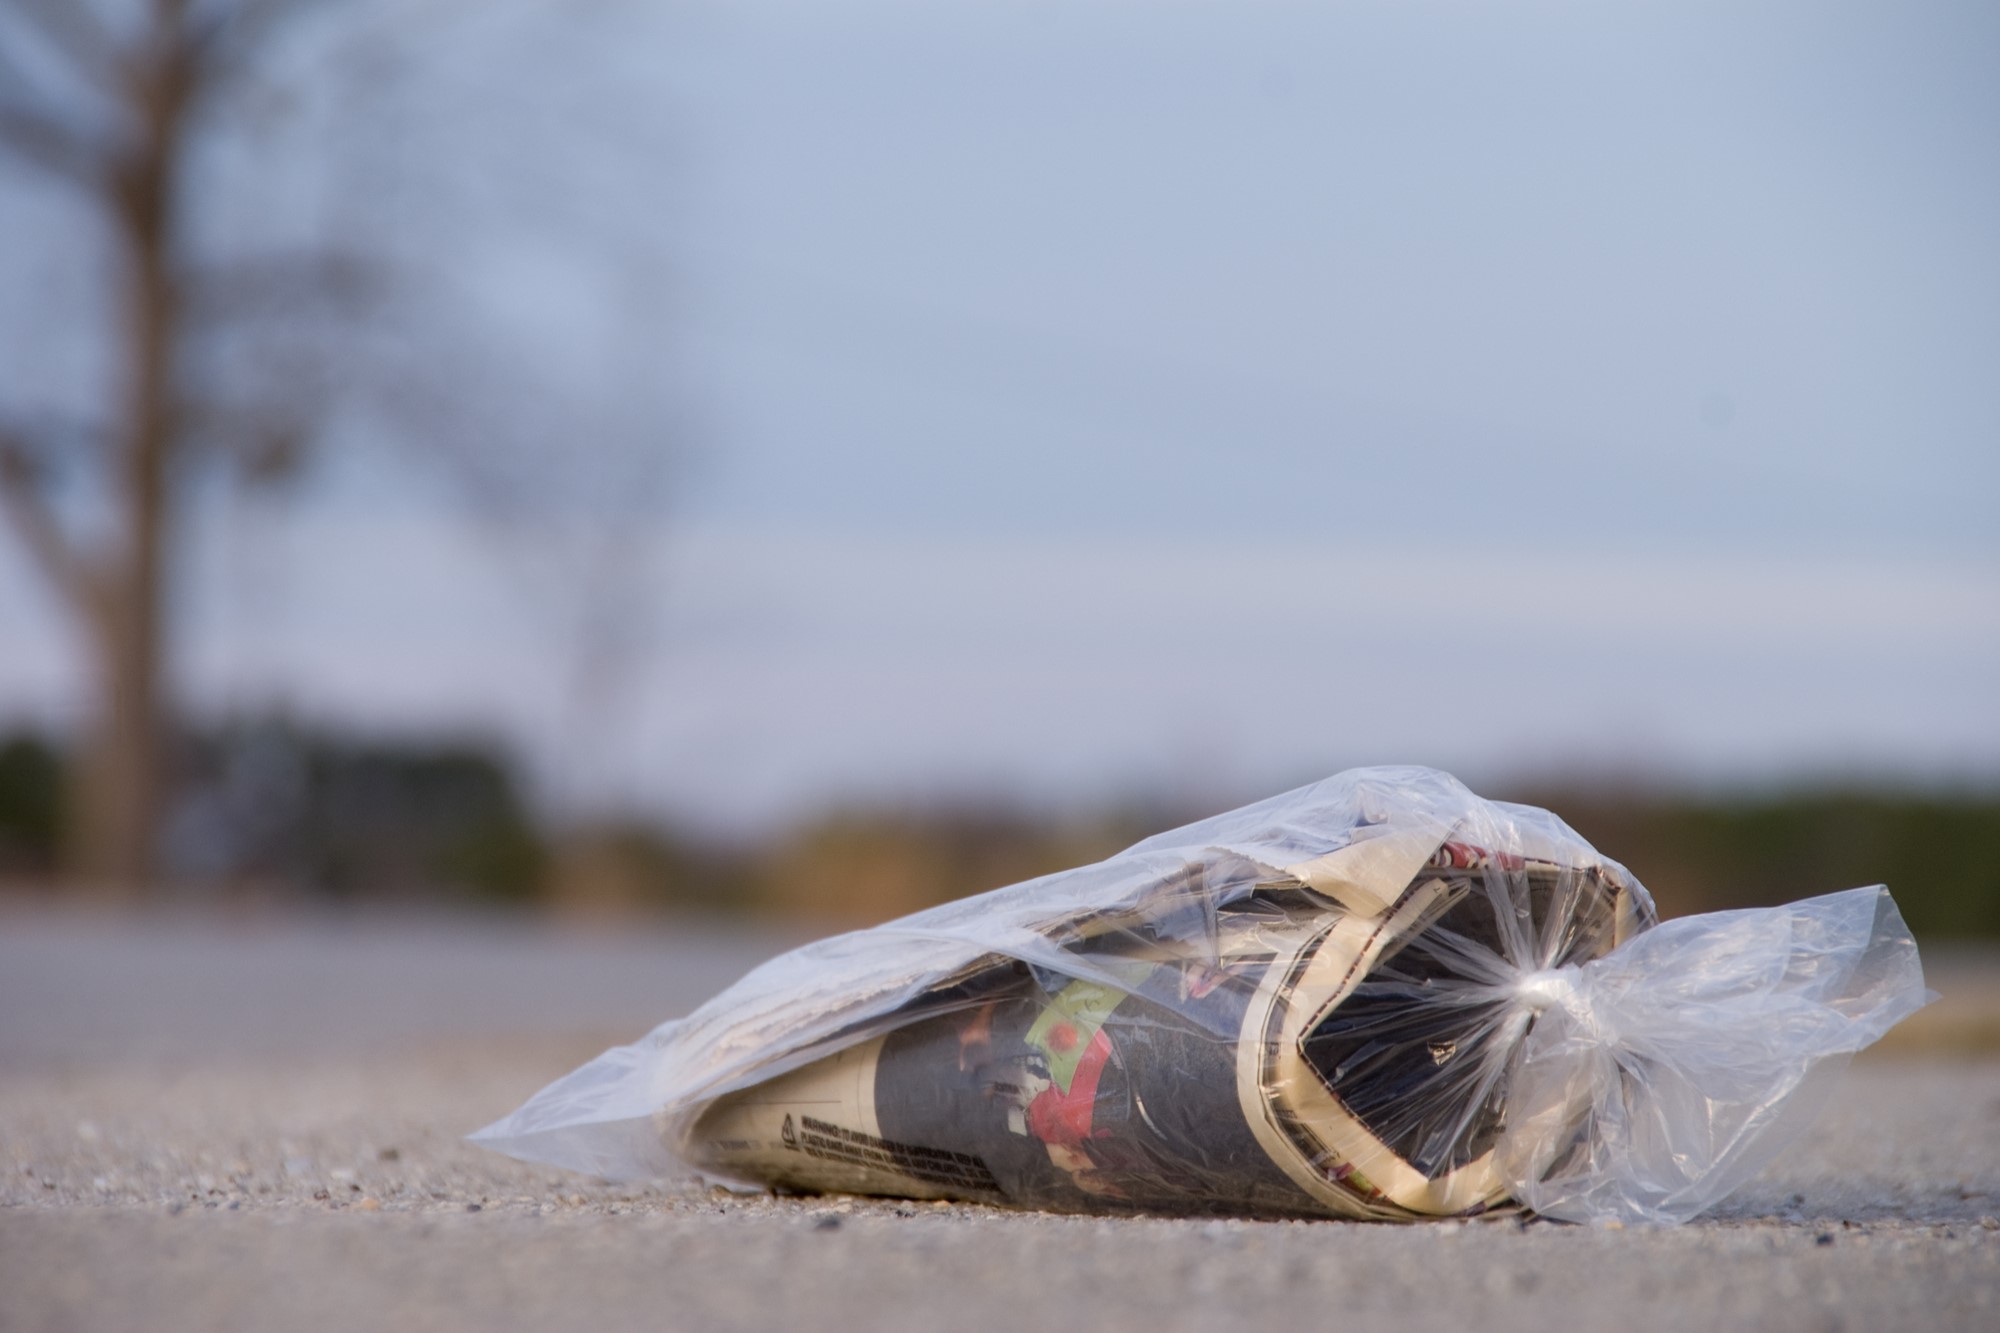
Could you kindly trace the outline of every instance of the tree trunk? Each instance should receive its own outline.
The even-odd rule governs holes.
[[[90,609],[97,663],[95,707],[79,770],[76,870],[93,888],[124,899],[143,896],[155,881],[162,773],[162,635],[163,556],[168,532],[166,461],[170,440],[171,295],[161,253],[142,249],[129,317],[134,370],[131,434],[123,458],[118,497],[123,543],[106,553],[98,602]]]
[[[140,124],[138,140],[117,176],[117,211],[129,263],[124,331],[127,352],[126,429],[117,460],[118,539],[101,559],[94,603],[87,609],[97,661],[96,704],[78,775],[72,856],[75,871],[95,890],[125,899],[143,896],[155,887],[163,776],[163,598],[166,593],[165,561],[170,547],[170,458],[176,443],[175,362],[179,311],[173,257],[177,157],[189,72],[179,37],[179,0],[156,0],[156,28],[150,50],[134,71],[132,104]]]

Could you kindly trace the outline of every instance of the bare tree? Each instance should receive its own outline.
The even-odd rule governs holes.
[[[78,629],[94,671],[93,704],[75,785],[71,870],[100,888],[131,894],[152,881],[162,812],[169,588],[189,477],[200,467],[226,468],[247,481],[287,475],[357,416],[394,420],[460,469],[483,508],[505,516],[538,490],[522,460],[550,447],[481,390],[507,373],[476,364],[477,335],[422,344],[389,234],[350,217],[304,229],[267,228],[263,245],[216,244],[216,232],[289,198],[285,187],[253,180],[254,200],[218,198],[216,159],[294,108],[283,57],[302,48],[346,62],[369,95],[335,111],[355,117],[337,152],[395,154],[378,102],[392,101],[398,61],[426,35],[409,29],[441,7],[347,0],[0,0],[0,162],[11,156],[14,181],[64,191],[99,228],[106,307],[55,311],[57,323],[101,318],[106,356],[98,410],[72,420],[0,395],[0,500],[8,523]],[[338,211],[372,194],[348,178],[320,212]],[[625,423],[648,456],[664,429],[651,419]],[[100,522],[80,521],[76,494],[94,496]]]

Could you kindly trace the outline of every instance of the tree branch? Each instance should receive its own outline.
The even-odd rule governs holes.
[[[86,0],[15,0],[17,7],[45,40],[69,59],[83,76],[103,89],[120,94],[124,91],[119,49],[113,34]]]
[[[279,25],[326,0],[243,0],[233,8],[212,14],[189,34],[188,41],[195,60],[213,77],[226,79],[238,73]]]
[[[41,485],[43,467],[35,452],[13,435],[0,434],[0,507],[20,535],[31,556],[54,587],[81,614],[90,615],[99,599],[93,570],[62,527]]]
[[[331,248],[252,256],[199,267],[187,273],[184,280],[189,318],[198,324],[222,325],[245,319],[304,312],[315,314],[359,310],[367,305],[384,284],[380,266],[357,252]]]
[[[106,179],[102,155],[93,145],[66,126],[20,107],[0,106],[0,142],[10,146],[20,157],[89,190],[100,190]]]

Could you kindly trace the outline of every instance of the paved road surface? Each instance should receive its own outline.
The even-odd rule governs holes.
[[[16,911],[0,914],[0,1328],[11,1329],[900,1329],[961,1333],[1039,1328],[1638,1330],[1737,1327],[1809,1330],[2000,1329],[2000,1059],[1977,1052],[2000,1014],[2000,973],[1991,954],[1938,952],[1931,982],[1948,997],[1902,1044],[1856,1062],[1842,1100],[1812,1134],[1715,1216],[1678,1230],[1607,1230],[1507,1222],[1411,1226],[1080,1219],[878,1201],[723,1196],[680,1181],[622,1188],[506,1161],[459,1139],[579,1061],[696,1002],[785,941],[712,929],[585,935],[470,921],[220,923],[187,919],[148,923]]]

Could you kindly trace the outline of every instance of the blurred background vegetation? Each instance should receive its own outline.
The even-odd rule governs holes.
[[[167,823],[166,900],[257,908],[273,905],[528,908],[580,920],[623,920],[684,912],[839,927],[870,924],[941,902],[1102,858],[1169,826],[1213,812],[1152,805],[1051,817],[995,802],[840,810],[755,839],[724,839],[636,819],[556,828],[535,814],[501,747],[475,740],[356,739],[266,720],[181,739],[173,748],[179,798]],[[1701,795],[1639,790],[1616,793],[1543,785],[1489,793],[1553,808],[1603,852],[1625,863],[1650,887],[1666,915],[1773,904],[1878,881],[1890,884],[1912,928],[1925,938],[2000,938],[2000,796],[1852,787]],[[0,742],[0,890],[23,898],[49,895],[64,844],[66,754],[43,737],[19,733]]]

